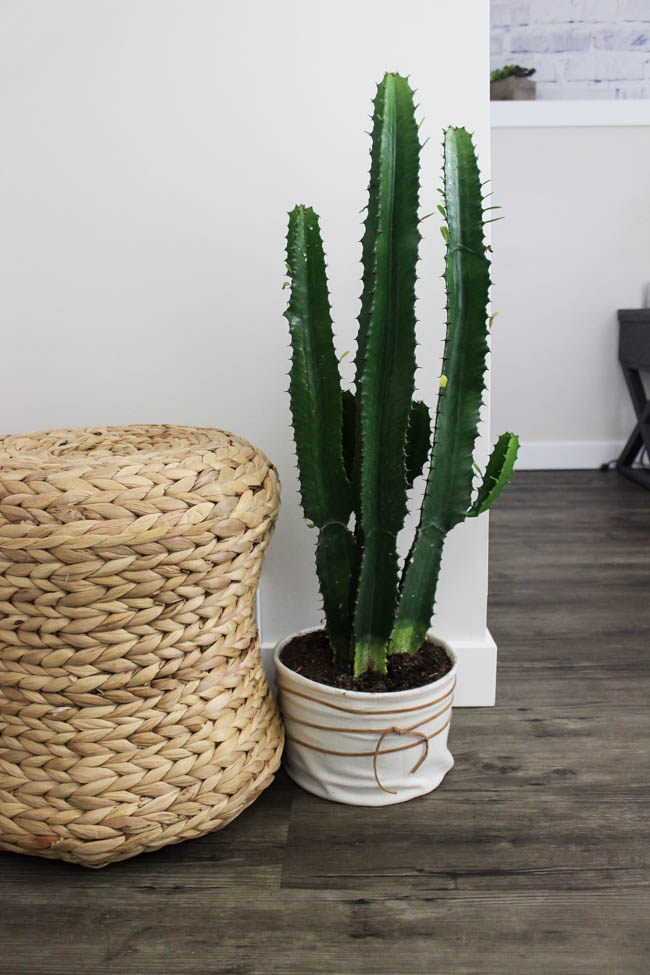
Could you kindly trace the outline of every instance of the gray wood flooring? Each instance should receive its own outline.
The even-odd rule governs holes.
[[[648,659],[650,648],[650,493],[611,472],[524,472],[518,474],[492,515],[490,625],[500,649],[497,708],[455,711],[450,740],[457,766],[432,796],[399,806],[367,810],[326,803],[301,791],[284,776],[225,831],[95,872],[52,862],[0,853],[0,973],[157,973],[265,973],[409,975],[436,973],[507,975],[633,975],[650,972],[648,872]]]

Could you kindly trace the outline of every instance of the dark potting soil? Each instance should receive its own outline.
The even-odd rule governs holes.
[[[424,642],[416,654],[397,653],[387,657],[387,674],[382,674],[372,671],[355,678],[351,668],[336,667],[332,661],[332,653],[328,637],[324,630],[320,630],[296,637],[282,650],[281,659],[283,664],[300,675],[320,683],[347,690],[377,693],[406,690],[428,684],[442,677],[451,670],[452,664],[444,648],[429,642]]]

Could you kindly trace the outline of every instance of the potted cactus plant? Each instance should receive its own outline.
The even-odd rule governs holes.
[[[450,127],[444,133],[444,182],[439,209],[446,246],[447,331],[433,432],[427,405],[413,399],[416,349],[415,286],[419,239],[419,133],[408,79],[390,72],[380,81],[374,103],[369,200],[362,244],[363,282],[357,347],[355,390],[342,390],[333,338],[324,255],[317,214],[308,206],[296,206],[289,216],[287,255],[290,296],[287,313],[292,345],[290,394],[303,512],[317,530],[316,563],[326,625],[281,640],[274,653],[280,700],[287,733],[285,759],[288,772],[303,788],[324,797],[354,804],[377,805],[402,801],[435,789],[454,762],[446,745],[457,665],[452,648],[429,633],[445,538],[455,525],[486,510],[503,489],[514,466],[519,441],[513,434],[503,434],[496,444],[480,484],[474,486],[473,452],[477,435],[488,349],[489,264],[484,236],[485,209],[474,145],[466,129]],[[419,524],[401,573],[396,542],[407,511],[407,492],[431,455]]]
[[[526,68],[519,65],[506,65],[501,69],[491,71],[490,92],[491,101],[534,100],[536,96],[536,83],[531,79],[537,70],[533,68]]]

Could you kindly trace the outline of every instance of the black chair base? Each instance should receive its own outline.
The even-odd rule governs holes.
[[[641,371],[650,371],[650,309],[620,310],[618,314],[619,322],[619,357],[637,421],[616,463],[616,470],[641,486],[650,489],[650,468],[646,469],[635,465],[644,452],[650,463],[650,397],[646,392],[641,375]]]

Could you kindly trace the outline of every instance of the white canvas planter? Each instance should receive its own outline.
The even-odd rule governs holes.
[[[274,651],[279,700],[286,728],[284,763],[290,777],[303,788],[323,798],[354,805],[375,806],[398,803],[426,794],[436,788],[454,764],[447,743],[457,669],[456,656],[447,643],[430,635],[430,639],[444,647],[454,665],[448,673],[434,683],[404,691],[379,693],[349,691],[318,683],[299,675],[282,664],[280,657],[285,646],[299,633],[279,642]]]

